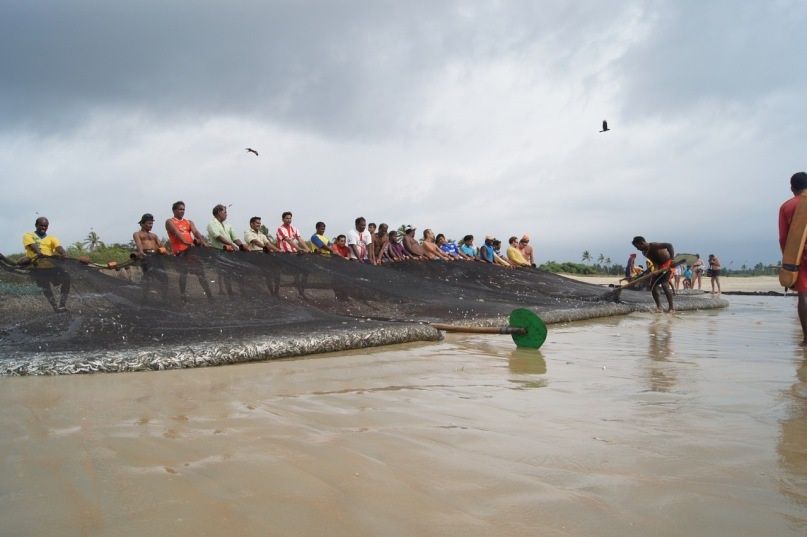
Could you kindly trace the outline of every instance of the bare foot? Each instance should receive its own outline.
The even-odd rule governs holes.
[[[673,308],[669,308],[667,311],[667,313],[675,313],[676,310]]]

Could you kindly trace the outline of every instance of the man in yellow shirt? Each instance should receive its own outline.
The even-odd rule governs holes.
[[[59,312],[66,311],[66,302],[69,294],[71,281],[68,273],[49,258],[58,257],[63,258],[67,256],[57,237],[46,234],[50,223],[46,217],[40,217],[35,220],[35,231],[23,234],[23,244],[26,256],[31,260],[34,266],[32,273],[36,283],[41,289],[54,311]],[[60,286],[60,301],[57,306],[51,286]]]
[[[512,266],[527,267],[531,266],[531,262],[527,261],[519,248],[518,240],[516,236],[511,236],[509,239],[509,246],[507,252],[507,257]]]

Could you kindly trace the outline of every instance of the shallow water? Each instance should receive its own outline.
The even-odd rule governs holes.
[[[0,379],[0,535],[460,535],[665,536],[804,535],[807,531],[807,353],[801,351],[793,298],[732,297],[730,309],[662,315],[646,314],[553,326],[541,352],[516,350],[507,336],[448,336],[444,342],[324,355],[314,358],[214,368],[132,374]]]

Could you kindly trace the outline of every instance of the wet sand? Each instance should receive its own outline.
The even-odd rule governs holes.
[[[408,536],[415,535],[681,536],[804,535],[807,530],[807,354],[800,348],[794,301],[775,297],[732,297],[730,309],[663,314],[635,313],[628,316],[550,326],[550,337],[540,352],[516,350],[508,336],[450,335],[442,342],[322,355],[313,358],[177,371],[0,379],[0,451],[4,465],[0,478],[1,535],[250,535]]]
[[[777,276],[762,276],[740,277],[720,276],[721,291],[726,292],[766,292],[773,291],[781,293],[783,289],[779,283]],[[561,274],[564,276],[575,280],[598,285],[619,285],[620,276],[587,276],[568,274]],[[705,292],[711,292],[711,287],[710,278],[703,276],[702,281],[701,290]]]

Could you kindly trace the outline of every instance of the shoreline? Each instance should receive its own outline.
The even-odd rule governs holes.
[[[744,293],[764,293],[773,292],[782,293],[783,289],[779,283],[777,276],[754,276],[742,277],[720,276],[721,289],[723,293],[743,292]],[[564,277],[586,283],[605,286],[614,285],[619,285],[620,276],[595,276],[572,274],[558,274]],[[711,290],[710,279],[705,277],[702,280],[701,290],[708,294]]]

